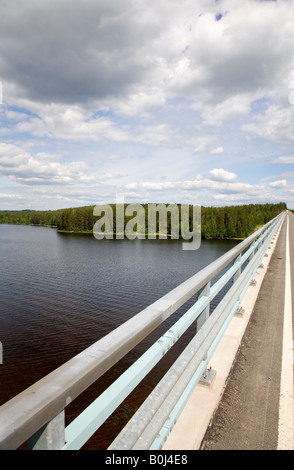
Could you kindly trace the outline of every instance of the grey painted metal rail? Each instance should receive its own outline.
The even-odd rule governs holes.
[[[29,439],[29,449],[78,449],[82,446],[147,374],[160,360],[186,330],[203,312],[207,312],[207,318],[203,326],[117,438],[109,449],[160,449],[189,397],[200,378],[229,321],[236,311],[243,295],[251,281],[274,236],[284,219],[285,213],[282,213],[252,235],[202,270],[97,342],[39,381],[0,407],[0,449],[15,449]],[[201,294],[196,302],[174,325],[101,395],[65,429],[64,423],[64,411],[67,405],[78,396],[192,297],[197,293]],[[234,283],[228,292],[210,316],[208,310],[211,301],[232,278]],[[225,268],[228,268],[218,281],[211,285],[211,280]]]

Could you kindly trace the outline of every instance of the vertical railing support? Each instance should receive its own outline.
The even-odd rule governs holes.
[[[29,439],[28,444],[28,450],[60,450],[64,446],[65,442],[65,415],[64,410],[49,422],[45,425],[36,433]]]
[[[203,311],[198,319],[197,324],[197,330],[202,326],[209,317],[210,313],[210,301]],[[211,282],[210,280],[203,288],[200,293],[199,298],[204,297],[202,296],[209,297],[210,294]]]
[[[241,253],[235,258],[234,263],[235,264],[239,264],[239,267],[235,274],[234,273],[233,279],[234,284],[238,278],[241,274],[241,260],[242,258]]]
[[[257,250],[256,249],[257,244],[258,246],[258,241],[256,240],[251,244],[253,245],[251,245],[253,249],[252,250],[251,254],[249,256],[248,261],[250,262],[253,258]]]

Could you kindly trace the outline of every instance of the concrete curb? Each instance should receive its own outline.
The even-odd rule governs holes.
[[[268,256],[263,258],[263,266],[258,269],[254,277],[256,284],[253,286],[249,286],[240,303],[244,310],[243,315],[234,315],[208,366],[217,372],[210,386],[199,384],[196,387],[171,433],[168,437],[163,447],[163,450],[199,450],[206,431],[219,404],[223,394],[234,361],[255,305],[259,292],[273,253],[281,229],[281,225],[279,230],[267,252]]]

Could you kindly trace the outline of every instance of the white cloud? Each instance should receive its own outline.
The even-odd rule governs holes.
[[[294,108],[291,104],[290,94],[293,89],[293,75],[294,11],[292,1],[220,0],[184,0],[180,2],[124,0],[117,2],[87,0],[81,9],[78,3],[67,0],[34,1],[26,4],[20,0],[10,2],[3,0],[0,21],[0,56],[3,103],[0,107],[0,170],[3,182],[7,181],[12,194],[23,191],[28,183],[41,194],[42,185],[56,185],[56,202],[71,199],[66,188],[72,187],[73,201],[85,201],[90,193],[89,187],[97,182],[97,191],[92,196],[106,199],[123,188],[135,197],[148,197],[148,190],[154,196],[175,197],[180,193],[192,198],[201,194],[204,201],[232,202],[243,200],[274,201],[279,190],[294,208],[294,200],[290,185],[278,187],[285,177],[278,175],[269,155],[284,155],[273,160],[277,164],[292,164]],[[190,176],[196,174],[210,175],[208,178]],[[235,174],[223,168],[234,168]],[[242,183],[238,181],[237,174],[242,175]],[[53,190],[48,201],[55,198]],[[263,181],[273,182],[264,187]]]
[[[11,200],[22,199],[22,196],[18,194],[6,193],[0,193],[0,199],[2,199],[7,200],[5,199]]]
[[[241,116],[246,116],[250,113],[251,107],[251,102],[254,101],[254,96],[246,94],[247,95],[236,95],[229,98],[219,103],[214,103],[204,106],[202,114],[203,120],[205,125],[216,126],[221,126],[224,120],[235,118]]]
[[[110,140],[120,142],[135,139],[129,133],[127,129],[118,126],[110,119],[106,117],[95,117],[92,113],[77,106],[69,106],[51,103],[46,105],[33,106],[38,109],[38,117],[31,117],[25,121],[18,122],[13,129],[13,132],[21,134],[25,133],[29,133],[34,136],[40,138],[46,137],[55,139],[77,141],[97,141]],[[8,130],[2,129],[1,133],[4,134]]]
[[[219,174],[223,177],[222,178],[214,179],[203,178],[200,174],[195,179],[189,180],[177,181],[155,182],[149,182],[147,181],[130,183],[126,185],[126,190],[136,190],[140,189],[149,190],[165,191],[166,190],[175,189],[179,191],[184,190],[197,191],[201,192],[204,190],[214,191],[218,193],[234,194],[243,193],[257,194],[259,192],[264,190],[264,187],[259,185],[252,185],[235,181],[238,177],[232,173],[226,172],[222,169]]]
[[[15,8],[4,9],[7,20],[2,26],[3,37],[0,52],[2,56],[4,78],[17,84],[33,101],[62,102],[68,105],[84,103],[102,103],[125,116],[135,116],[142,112],[161,106],[172,96],[185,95],[204,102],[209,100],[208,107],[204,112],[205,121],[211,120],[213,114],[217,122],[225,116],[247,113],[251,94],[258,94],[262,89],[271,90],[285,71],[285,58],[289,59],[292,52],[293,29],[288,19],[291,12],[291,5],[287,2],[283,3],[246,1],[242,2],[208,2],[185,0],[179,4],[150,0],[147,7],[140,2],[123,0],[118,4],[89,1],[81,13],[65,0],[43,2],[41,6],[27,8],[20,2],[15,2]],[[220,21],[215,21],[215,16],[221,10],[226,13]],[[211,113],[211,107],[217,106],[216,113]],[[23,8],[26,14],[26,21],[23,21]]]
[[[129,183],[124,187],[128,190],[135,189],[141,189],[155,191],[160,191],[168,189],[172,189],[176,188],[179,184],[172,182],[143,182],[139,183],[135,182],[133,183]]]
[[[215,155],[222,154],[224,151],[223,147],[219,146],[221,147],[217,147],[217,148],[211,150],[210,153],[211,154]]]
[[[290,155],[288,156],[283,156],[276,158],[270,161],[273,163],[291,164],[294,164],[294,155]]]
[[[32,154],[13,144],[6,144],[0,143],[0,174],[8,176],[10,179],[27,184],[62,184],[87,183],[102,180],[107,180],[120,176],[115,174],[107,173],[99,174],[90,172],[87,164],[82,161],[60,162],[61,156],[42,152]]]
[[[277,104],[273,104],[263,113],[258,114],[251,123],[242,125],[242,130],[249,131],[264,139],[271,141],[283,143],[294,143],[293,125],[294,119],[294,106],[289,106],[283,107]]]
[[[216,180],[217,181],[222,181],[231,182],[237,180],[237,176],[235,173],[231,172],[228,171],[221,168],[219,169],[216,168],[210,171],[210,172],[212,179]]]
[[[270,186],[274,188],[283,188],[287,186],[287,182],[284,178],[283,180],[279,180],[269,183]]]
[[[199,135],[195,135],[191,134],[191,136],[184,142],[189,145],[193,148],[194,153],[201,153],[205,151],[209,145],[211,145],[216,138],[214,135],[204,134]]]
[[[159,124],[152,126],[145,125],[140,127],[138,131],[138,135],[136,139],[137,141],[151,145],[157,145],[163,142],[173,142],[177,137],[174,129],[168,124],[164,123],[165,124]]]

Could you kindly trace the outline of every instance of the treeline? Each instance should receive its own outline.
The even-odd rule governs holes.
[[[287,209],[286,204],[282,202],[277,204],[253,204],[237,206],[213,207],[201,207],[201,236],[205,239],[216,238],[220,239],[231,238],[245,238],[257,229],[257,227],[263,225],[283,211]],[[48,226],[55,227],[60,231],[77,232],[92,232],[94,224],[97,219],[93,214],[94,206],[87,206],[83,207],[72,208],[49,211],[33,211],[29,210],[17,211],[0,211],[0,223],[5,223]],[[113,229],[115,235],[115,215],[116,205],[111,205],[114,216],[114,222]],[[147,213],[148,204],[142,205]],[[168,231],[170,226],[170,218],[167,222]],[[125,225],[130,218],[131,217],[125,217]],[[192,209],[191,211],[191,229],[192,227]]]
[[[87,232],[93,231],[94,219],[93,212],[94,206],[81,207],[55,210],[41,211],[28,210],[16,211],[0,211],[0,223],[6,223],[30,225],[37,225],[55,227],[60,231]]]
[[[279,214],[283,211],[287,209],[286,203],[281,203],[275,204],[253,204],[238,206],[216,207],[203,207],[201,213],[201,232],[203,238],[246,238],[260,226],[262,226]]]

